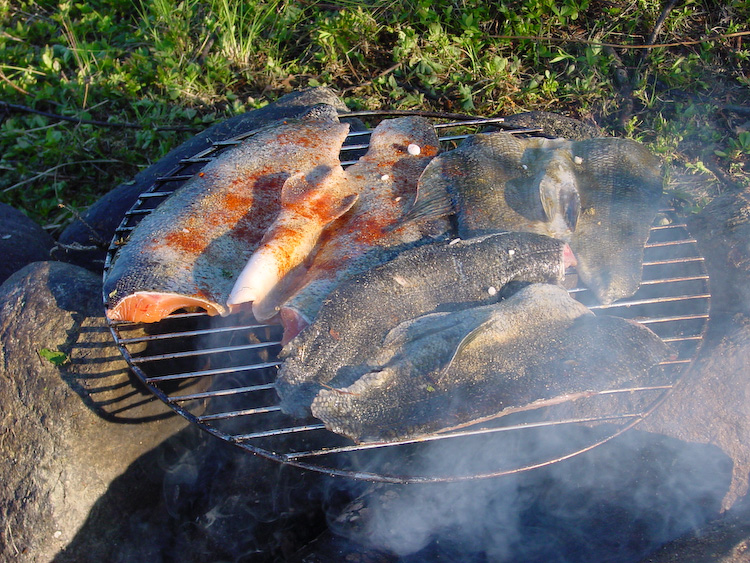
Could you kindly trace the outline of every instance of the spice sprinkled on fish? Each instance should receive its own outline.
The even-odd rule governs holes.
[[[395,250],[411,245],[427,243],[444,234],[450,226],[444,218],[400,223],[406,209],[415,198],[417,181],[421,173],[438,151],[438,137],[430,121],[420,117],[404,117],[384,120],[372,132],[368,152],[356,163],[345,170],[345,180],[358,197],[351,210],[330,225],[321,236],[319,247],[302,278],[301,285],[290,289],[289,293],[277,295],[275,300],[269,300],[264,310],[256,313],[261,319],[271,316],[280,310],[284,331],[283,343],[287,342],[314,319],[324,300],[339,282],[394,256]],[[408,146],[420,146],[420,151],[409,151]]]
[[[356,201],[358,194],[346,180],[343,168],[339,166],[332,168],[322,165],[306,175],[299,173],[286,180],[281,192],[281,211],[262,239],[259,248],[255,251],[237,279],[227,302],[230,307],[248,302],[253,302],[253,311],[257,320],[266,320],[275,313],[271,307],[270,315],[265,313],[270,309],[265,301],[282,280],[311,255],[324,228],[348,211]]]
[[[105,280],[105,294],[110,296],[106,315],[113,321],[156,322],[178,309],[199,306],[211,314],[229,314],[226,302],[236,278],[279,211],[281,189],[287,179],[294,174],[311,171],[319,166],[337,167],[339,151],[348,131],[348,125],[339,122],[335,108],[323,105],[313,107],[298,119],[290,119],[263,128],[236,147],[225,152],[208,164],[139,223],[116,256]]]

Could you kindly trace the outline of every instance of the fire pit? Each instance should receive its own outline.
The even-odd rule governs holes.
[[[672,347],[677,355],[662,364],[675,384],[625,389],[610,389],[583,400],[586,408],[545,407],[448,432],[397,442],[352,444],[349,440],[328,431],[316,419],[301,421],[281,413],[274,387],[282,327],[257,323],[248,312],[221,318],[193,312],[176,313],[157,323],[142,324],[108,321],[116,343],[137,377],[159,398],[179,414],[211,434],[246,451],[282,463],[334,475],[392,483],[454,481],[504,475],[541,467],[585,452],[630,429],[655,410],[685,374],[699,350],[707,325],[710,301],[709,280],[696,244],[676,211],[665,204],[653,224],[645,250],[643,281],[637,294],[606,306],[598,305],[588,290],[577,286],[574,271],[565,280],[571,294],[600,315],[613,315],[635,320],[647,326]],[[501,449],[531,433],[552,433],[562,428],[605,424],[606,432],[592,434],[586,443],[561,443],[553,449],[512,456],[506,465],[494,458],[461,471],[446,473],[421,469],[415,472],[392,460],[417,457],[428,447],[459,440],[484,449]],[[212,159],[249,136],[252,132],[216,144],[182,162],[143,193],[123,220],[114,237],[106,261],[105,274],[118,247],[138,222]],[[437,118],[435,123],[443,148],[449,148],[481,127],[491,125],[526,135],[538,133],[535,129],[507,129],[500,118],[463,121]],[[343,166],[351,165],[367,146],[370,131],[349,133],[341,158]]]

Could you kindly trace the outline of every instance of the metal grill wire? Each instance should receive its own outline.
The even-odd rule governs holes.
[[[317,420],[298,421],[281,413],[273,386],[282,330],[277,326],[258,323],[248,313],[219,318],[200,313],[176,313],[156,324],[109,323],[118,348],[142,383],[176,412],[213,435],[257,455],[283,463],[335,475],[392,483],[452,481],[504,475],[548,465],[590,450],[636,425],[665,399],[673,385],[634,389],[613,389],[585,399],[584,417],[564,406],[544,408],[508,416],[455,431],[391,443],[354,444],[328,431]],[[645,249],[643,283],[635,295],[607,306],[599,306],[586,288],[570,287],[571,294],[598,314],[610,314],[635,320],[647,326],[674,348],[675,356],[662,364],[673,382],[683,376],[697,353],[707,326],[710,301],[708,277],[696,244],[674,210],[665,208],[658,214]],[[105,274],[118,247],[140,220],[201,168],[228,148],[240,143],[253,132],[217,143],[181,163],[168,174],[156,180],[126,215],[116,233],[106,259]],[[496,455],[460,471],[434,471],[420,463],[415,473],[402,460],[417,458],[427,450],[459,440],[478,450],[495,451],[524,444],[559,431],[564,432],[553,449],[500,459]],[[469,134],[465,129],[493,124],[502,127],[501,118],[436,123],[443,148],[450,148]],[[341,158],[345,166],[357,161],[355,155],[366,149],[369,131],[349,133]],[[585,429],[583,438],[570,439],[569,428]],[[536,129],[510,129],[519,134],[538,133]],[[590,432],[591,426],[605,428],[600,432]],[[574,275],[566,281],[575,286]]]

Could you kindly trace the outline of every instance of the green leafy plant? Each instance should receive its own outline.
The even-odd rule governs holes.
[[[719,156],[734,160],[738,160],[750,156],[750,131],[743,131],[738,133],[736,137],[730,137],[727,143],[728,147],[724,150],[715,150],[714,152]]]
[[[67,363],[70,361],[69,357],[63,352],[46,348],[43,348],[37,351],[40,357],[48,361],[54,365],[58,367]]]
[[[0,107],[0,201],[18,207],[55,235],[91,203],[212,123],[263,105],[296,88],[328,84],[338,90],[351,109],[420,109],[492,115],[534,110],[553,111],[595,122],[610,132],[642,140],[674,167],[717,161],[727,176],[740,185],[750,184],[746,124],[750,66],[746,35],[750,18],[750,1],[740,0],[718,6],[705,0],[683,0],[666,12],[661,0],[612,0],[606,3],[583,0],[537,0],[488,2],[477,0],[340,0],[336,2],[276,0],[107,0],[64,0],[58,4],[33,0],[0,1],[0,99],[7,105]],[[666,14],[653,48],[645,48],[662,13]]]

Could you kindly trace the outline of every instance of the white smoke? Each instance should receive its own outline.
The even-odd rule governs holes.
[[[406,560],[420,561],[452,553],[474,554],[492,562],[541,561],[550,562],[605,561],[626,563],[639,560],[658,546],[717,517],[721,500],[729,485],[731,462],[718,448],[690,444],[632,429],[614,440],[571,459],[527,472],[467,482],[399,485],[377,485],[331,520],[331,530],[363,545],[386,550]],[[432,446],[413,471],[472,471],[472,466],[483,467],[492,456],[502,464],[515,453],[509,442],[509,449],[486,451]],[[591,428],[549,435],[549,440],[590,440]],[[543,448],[547,437],[542,433],[523,437],[514,447]]]

